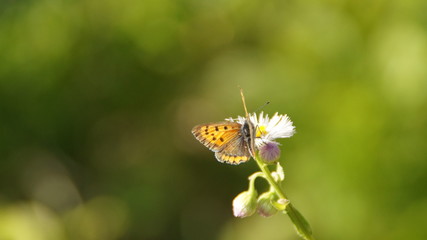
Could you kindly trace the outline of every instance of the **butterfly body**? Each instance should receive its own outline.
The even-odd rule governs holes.
[[[253,144],[254,128],[252,123],[248,120],[247,120],[242,124],[236,122],[226,121],[215,123],[203,124],[195,126],[192,130],[193,135],[203,144],[215,153],[217,160],[221,162],[236,165],[248,161],[253,153]]]

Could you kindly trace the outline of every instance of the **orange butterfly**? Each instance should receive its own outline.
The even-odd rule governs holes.
[[[240,89],[242,99],[246,115],[246,121],[242,124],[235,122],[226,121],[214,123],[203,124],[193,127],[192,132],[195,137],[198,140],[212,151],[215,152],[216,159],[220,162],[236,165],[247,161],[254,156],[255,144],[254,142],[255,130],[254,124],[251,122],[248,114],[242,89]]]

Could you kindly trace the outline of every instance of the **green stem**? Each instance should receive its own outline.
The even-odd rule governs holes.
[[[290,202],[286,207],[286,212],[293,223],[299,235],[303,238],[307,240],[314,240],[312,233],[311,228],[309,224],[298,210]],[[256,156],[254,158],[257,164],[263,173],[265,178],[268,182],[273,188],[278,196],[282,199],[287,199],[287,198],[282,189],[274,179],[267,165],[263,162]]]

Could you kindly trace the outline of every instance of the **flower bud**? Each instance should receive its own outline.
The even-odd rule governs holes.
[[[279,211],[273,206],[272,201],[274,201],[277,199],[277,195],[273,192],[269,191],[262,194],[260,196],[257,201],[258,205],[257,210],[258,214],[264,217],[269,217],[277,213]]]
[[[252,189],[247,190],[249,191],[245,191],[241,193],[236,197],[234,199],[232,204],[233,206],[233,215],[236,217],[245,218],[243,217],[248,217],[254,214],[257,208],[257,201],[256,199],[258,194],[257,194],[256,190]]]
[[[274,142],[268,142],[259,147],[259,152],[260,156],[265,162],[270,163],[275,161],[279,159],[280,155],[280,148],[278,147],[278,143]]]

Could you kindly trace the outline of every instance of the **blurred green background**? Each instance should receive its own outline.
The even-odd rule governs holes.
[[[294,122],[298,134],[282,142],[282,159],[287,177],[285,190],[291,200],[310,222],[317,239],[427,239],[427,145],[427,2],[422,0],[369,1],[301,0],[242,1],[150,0],[137,1],[129,0],[1,0],[0,5],[0,239],[24,240],[107,239],[264,240],[299,239],[286,215],[237,219],[232,216],[231,200],[247,187],[247,177],[257,169],[254,162],[233,166],[218,163],[212,153],[194,139],[190,132],[194,125],[244,114],[237,85],[245,90],[248,107],[252,112],[268,100],[272,103],[263,109],[268,113],[287,113]],[[258,187],[261,191],[266,186],[260,183]]]

